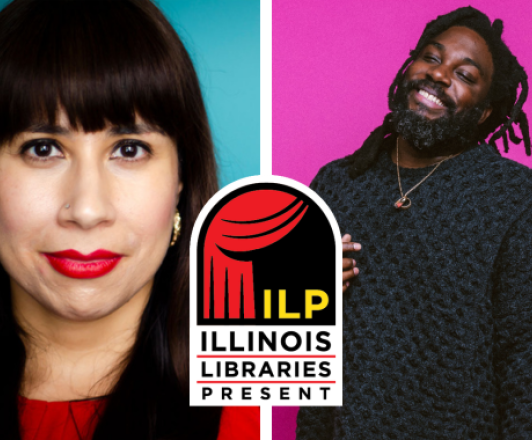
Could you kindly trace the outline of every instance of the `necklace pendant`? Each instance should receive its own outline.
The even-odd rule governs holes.
[[[408,209],[411,205],[411,200],[407,197],[401,197],[401,198],[397,200],[394,204],[394,207],[397,209]]]

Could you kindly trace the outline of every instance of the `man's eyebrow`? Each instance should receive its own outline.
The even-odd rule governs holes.
[[[483,70],[479,64],[475,61],[468,57],[466,57],[461,60],[465,63],[473,66],[477,68],[481,74],[482,75],[484,74]],[[445,51],[445,46],[435,41],[431,41],[426,45],[431,45],[442,51]]]
[[[167,135],[161,128],[150,124],[142,123],[138,123],[130,125],[114,126],[109,129],[108,133],[113,135],[144,134],[154,132],[164,135]]]
[[[483,71],[479,64],[472,59],[468,57],[467,57],[463,59],[464,62],[473,66],[477,68],[482,75],[483,73]]]
[[[445,46],[440,43],[439,43],[435,41],[428,41],[430,42],[426,45],[432,45],[436,47],[437,49],[441,50],[445,50]]]

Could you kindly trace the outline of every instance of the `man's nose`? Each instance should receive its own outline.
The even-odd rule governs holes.
[[[427,77],[435,83],[438,83],[445,87],[449,87],[451,84],[451,73],[448,67],[443,64],[439,64],[428,69],[427,73]]]
[[[93,164],[78,164],[70,169],[65,182],[66,187],[64,204],[61,208],[59,215],[60,222],[66,226],[74,224],[83,229],[90,229],[103,224],[112,224],[115,219],[115,210],[112,201],[112,191],[110,179],[103,165]]]

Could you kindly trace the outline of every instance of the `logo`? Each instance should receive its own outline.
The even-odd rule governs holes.
[[[322,200],[308,188],[289,179],[272,176],[258,176],[241,180],[223,189],[204,208],[194,228],[191,246],[191,405],[276,405],[303,404],[341,405],[341,256],[340,233],[332,215]]]

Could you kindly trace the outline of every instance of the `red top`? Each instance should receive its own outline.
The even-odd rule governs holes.
[[[19,397],[19,414],[22,440],[71,440],[90,439],[100,415],[102,413],[106,402],[105,398],[79,401],[63,402],[47,402]],[[217,440],[260,440],[260,409],[256,407],[225,407],[222,412],[219,432]]]

